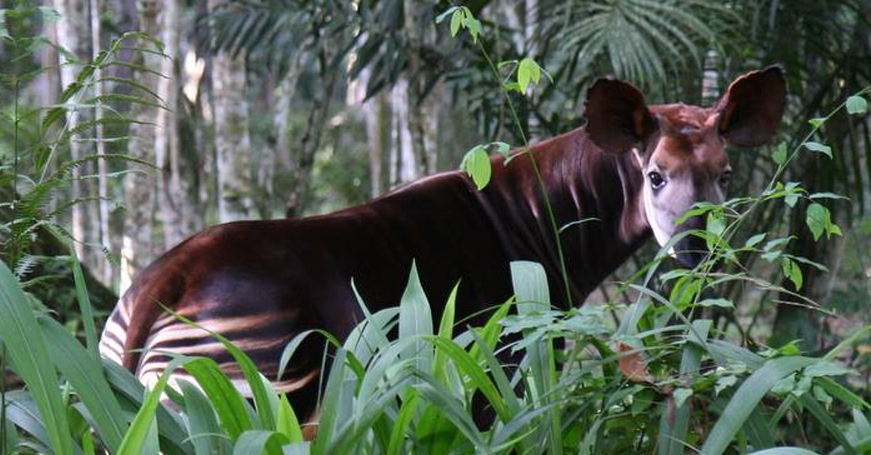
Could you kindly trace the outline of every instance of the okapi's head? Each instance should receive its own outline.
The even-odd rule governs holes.
[[[748,73],[736,79],[715,106],[706,108],[682,104],[646,105],[642,93],[631,84],[621,81],[600,79],[589,89],[586,104],[587,132],[590,139],[604,151],[617,154],[631,153],[644,182],[636,197],[643,199],[641,207],[658,243],[663,246],[677,233],[690,229],[705,229],[705,220],[702,216],[692,217],[677,226],[676,221],[697,202],[723,203],[733,173],[726,152],[727,145],[746,147],[760,146],[771,139],[782,117],[786,99],[786,85],[782,70],[775,66]],[[684,266],[694,267],[703,259],[707,251],[704,239],[689,234],[675,244],[673,253]]]

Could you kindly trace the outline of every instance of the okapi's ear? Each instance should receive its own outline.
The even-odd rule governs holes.
[[[718,126],[720,134],[731,144],[743,147],[756,147],[768,142],[774,134],[781,120],[786,105],[786,83],[782,69],[778,66],[772,66],[763,70],[750,72],[738,78],[731,83],[726,93],[717,104],[716,109],[719,114]]]
[[[586,130],[591,140],[604,151],[612,153],[624,153],[645,139],[657,129],[657,122],[646,106],[643,96],[639,90],[627,82],[616,80],[598,79],[588,91],[585,106],[585,115],[587,119]]]

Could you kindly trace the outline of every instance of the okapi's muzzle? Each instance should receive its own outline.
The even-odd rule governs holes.
[[[683,266],[689,268],[694,268],[703,262],[709,254],[707,243],[703,237],[690,233],[675,243],[674,250],[674,258]],[[706,227],[706,219],[702,216],[696,216],[690,218],[678,226],[678,232],[695,231],[703,231]]]

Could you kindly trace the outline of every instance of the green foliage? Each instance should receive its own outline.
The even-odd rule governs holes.
[[[89,173],[90,166],[98,161],[152,165],[120,153],[106,153],[98,155],[93,151],[86,151],[84,156],[72,159],[67,151],[73,141],[91,144],[103,142],[108,150],[118,150],[126,144],[128,126],[139,122],[123,113],[131,104],[163,109],[162,100],[134,79],[122,77],[96,77],[103,71],[116,66],[122,66],[140,71],[155,71],[129,61],[129,54],[152,53],[168,58],[162,51],[162,44],[146,34],[137,32],[126,33],[115,39],[90,62],[78,62],[70,53],[39,35],[30,36],[25,25],[37,17],[45,21],[55,21],[57,13],[48,7],[31,7],[25,2],[18,2],[14,8],[3,10],[8,23],[17,32],[3,36],[2,43],[14,62],[29,62],[45,46],[54,46],[67,60],[64,65],[82,64],[74,82],[63,89],[57,104],[47,107],[25,105],[22,98],[21,85],[57,68],[32,68],[13,65],[0,71],[4,94],[13,94],[13,110],[6,115],[0,115],[0,142],[4,151],[0,155],[0,200],[0,246],[3,258],[13,264],[18,277],[28,276],[36,268],[44,272],[48,270],[47,263],[61,261],[71,270],[70,276],[77,281],[85,279],[75,257],[43,257],[37,251],[51,249],[40,245],[58,243],[65,251],[68,243],[82,242],[83,238],[74,240],[58,217],[73,205],[93,203],[95,198],[84,196],[73,199],[68,191],[73,181],[98,179],[98,175]],[[73,120],[98,107],[102,109],[103,117],[83,120],[73,126]],[[130,91],[126,94],[109,93],[99,96],[92,95],[98,86]],[[94,324],[85,327],[92,348],[96,340]],[[99,139],[90,136],[96,127],[102,127],[107,134]],[[107,173],[108,178],[124,177],[128,170]],[[114,261],[110,251],[102,251],[109,261]],[[50,280],[47,272],[42,279]],[[79,300],[88,296],[76,295]]]
[[[659,453],[679,453],[698,436],[689,434],[688,422],[708,422],[701,453],[722,454],[730,447],[748,447],[747,453],[816,453],[785,447],[776,452],[762,441],[774,441],[781,409],[766,423],[773,397],[802,404],[789,412],[806,413],[823,425],[845,453],[855,453],[853,444],[871,436],[863,426],[854,427],[848,437],[823,408],[839,405],[853,408],[854,421],[861,425],[870,406],[831,379],[853,372],[830,360],[837,352],[871,333],[869,327],[823,358],[802,357],[795,351],[757,354],[709,336],[710,320],[662,325],[661,329],[639,331],[669,307],[646,306],[627,332],[607,330],[602,312],[587,308],[562,313],[549,310],[547,280],[539,264],[512,263],[518,317],[495,316],[485,328],[473,328],[454,335],[452,317],[446,315],[435,333],[428,304],[414,268],[399,308],[368,315],[336,352],[325,391],[318,434],[312,443],[302,441],[301,427],[285,397],[280,397],[260,375],[245,376],[251,388],[262,388],[262,398],[254,398],[255,407],[267,406],[275,419],[266,419],[238,397],[223,372],[208,359],[175,358],[152,391],[147,394],[125,370],[107,363],[102,371],[83,347],[52,320],[39,325],[33,317],[28,338],[3,337],[11,350],[31,349],[34,363],[61,373],[68,396],[53,386],[42,390],[69,412],[37,410],[28,420],[14,410],[28,406],[40,380],[27,375],[28,391],[14,394],[9,405],[15,440],[23,446],[60,448],[57,442],[40,434],[80,434],[71,421],[53,420],[45,416],[84,414],[97,430],[96,438],[70,439],[70,447],[88,452],[90,443],[114,453],[140,453],[148,444],[158,444],[165,453],[328,453],[422,453],[437,427],[439,441],[451,441],[439,453],[613,453],[630,449],[647,454],[659,444]],[[31,308],[10,270],[0,264],[2,321],[10,321],[3,334],[14,333],[18,323],[8,315],[31,313]],[[498,351],[518,355],[520,368],[505,368],[496,357],[488,331],[498,334],[521,333],[521,337]],[[488,429],[479,429],[471,419],[474,395],[481,394],[497,419]],[[168,375],[178,367],[186,368],[198,385],[182,382],[170,393]],[[36,340],[45,338],[68,348],[56,356],[32,350]],[[619,339],[642,348],[615,355],[605,346]],[[627,372],[626,360],[638,361],[649,377],[640,382]],[[559,336],[572,341],[571,350],[561,354],[551,344]],[[227,344],[242,365],[250,363],[244,353]],[[386,333],[397,324],[403,336],[390,341]],[[164,391],[177,406],[169,408],[158,399]],[[133,402],[135,413],[108,408]],[[709,401],[720,404],[711,408],[695,404]],[[15,358],[15,371],[28,364]],[[702,362],[712,362],[717,367],[701,369]]]

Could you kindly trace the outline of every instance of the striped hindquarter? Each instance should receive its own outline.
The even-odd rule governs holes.
[[[279,303],[287,301],[286,290],[275,280],[246,280],[247,285],[235,283],[223,273],[193,274],[172,273],[180,268],[196,269],[196,264],[204,261],[190,261],[191,256],[170,253],[167,257],[145,270],[120,301],[106,322],[99,347],[102,356],[126,367],[149,388],[154,386],[173,356],[206,357],[214,360],[242,394],[250,398],[251,391],[234,358],[210,332],[219,333],[250,357],[263,375],[272,382],[276,390],[286,393],[297,414],[303,419],[313,414],[318,394],[319,374],[324,346],[323,341],[308,338],[288,365],[282,378],[277,378],[280,357],[287,344],[299,333],[313,327],[314,322],[300,317],[300,310],[278,309]],[[182,368],[171,373],[170,384],[175,386],[179,380],[196,381]],[[167,312],[168,308],[199,326],[194,327]],[[185,263],[175,264],[181,256]],[[198,281],[196,276],[207,277]],[[234,292],[225,292],[228,287]]]

